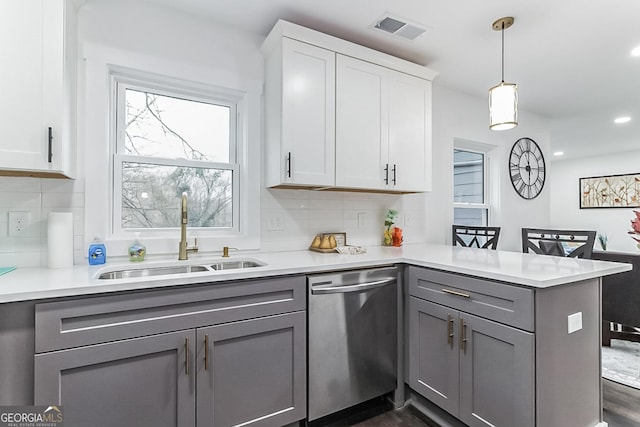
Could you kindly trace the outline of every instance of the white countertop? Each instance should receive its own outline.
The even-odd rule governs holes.
[[[122,279],[102,280],[95,278],[103,271],[131,268],[142,268],[155,266],[193,264],[197,265],[220,261],[219,257],[200,255],[191,255],[188,261],[167,260],[147,261],[140,263],[110,263],[99,266],[76,266],[66,269],[30,268],[20,268],[0,276],[0,303],[143,289],[240,279],[266,277],[280,275],[310,273],[404,263],[537,288],[545,288],[631,270],[631,264],[557,257],[430,244],[411,244],[399,248],[391,247],[370,247],[365,254],[353,255],[327,254],[308,251],[293,251],[287,252],[234,254],[225,260],[253,259],[265,262],[265,266],[243,269]]]

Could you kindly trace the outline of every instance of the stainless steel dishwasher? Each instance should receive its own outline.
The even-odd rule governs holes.
[[[397,377],[397,269],[393,267],[370,269],[308,276],[308,420],[311,421],[395,390]]]

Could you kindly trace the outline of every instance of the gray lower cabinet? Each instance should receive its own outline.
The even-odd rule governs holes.
[[[194,372],[192,366],[187,366],[186,361],[193,365],[195,331],[180,331],[170,333],[36,355],[35,360],[35,403],[44,405],[60,404],[64,407],[65,425],[101,427],[118,426],[157,427],[195,427]]]
[[[526,427],[535,425],[535,374],[534,333],[523,328],[533,328],[533,295],[529,290],[433,270],[410,267],[408,316],[409,332],[409,387],[469,426],[511,426]]]
[[[34,400],[37,405],[60,405],[64,407],[65,425],[98,427],[117,426],[182,427],[205,426],[226,427],[235,425],[277,427],[304,419],[306,415],[306,282],[303,276],[276,279],[232,282],[171,291],[165,290],[49,302],[36,305],[36,349],[34,373]]]
[[[204,345],[198,356],[197,397],[197,426],[281,426],[306,417],[305,397],[306,393],[306,315],[303,311],[289,314],[197,329],[198,341]]]
[[[414,297],[410,297],[409,311],[410,323],[410,386],[425,397],[470,426],[534,426],[534,341],[533,334]]]

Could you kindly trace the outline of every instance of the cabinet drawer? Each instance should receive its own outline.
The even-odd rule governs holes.
[[[534,331],[534,294],[533,290],[470,277],[423,268],[409,267],[409,289],[410,295],[457,309],[472,314],[529,331]]]
[[[234,281],[215,283],[202,286],[167,289],[61,301],[37,304],[35,310],[36,353],[51,351],[209,325],[217,324],[301,310],[306,308],[306,281],[304,276],[296,276],[258,280]]]

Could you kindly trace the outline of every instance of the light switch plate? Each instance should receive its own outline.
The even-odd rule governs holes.
[[[568,333],[570,334],[577,331],[582,329],[582,312],[578,312],[568,316]]]
[[[367,220],[367,216],[365,212],[359,212],[357,215],[358,225],[358,229],[364,229],[366,226]]]

